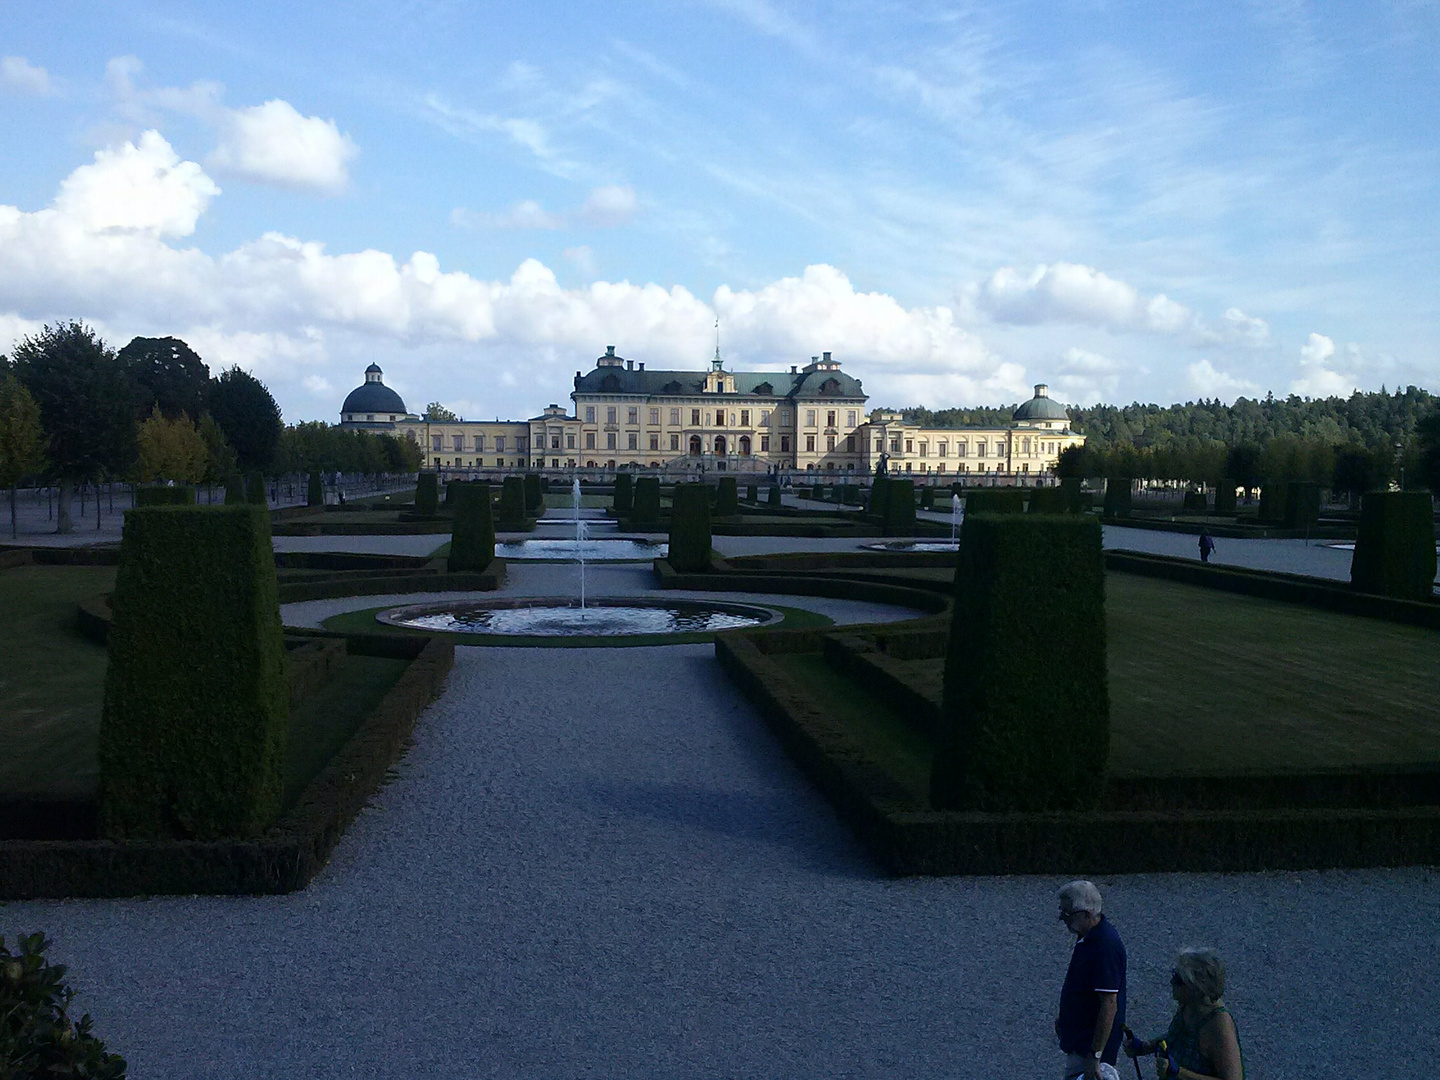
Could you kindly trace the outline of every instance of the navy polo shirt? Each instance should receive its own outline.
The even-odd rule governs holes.
[[[1126,1016],[1126,952],[1119,935],[1110,922],[1102,915],[1099,923],[1087,934],[1076,942],[1061,993],[1057,1027],[1062,1051],[1089,1056],[1093,1051],[1093,1040],[1100,1003],[1098,991],[1114,992],[1117,996],[1117,1013],[1101,1059],[1113,1065],[1117,1058]]]

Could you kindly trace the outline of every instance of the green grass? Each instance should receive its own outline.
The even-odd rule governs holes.
[[[676,634],[608,635],[564,637],[544,636],[498,635],[426,631],[389,626],[375,621],[376,613],[392,609],[394,604],[337,614],[323,621],[324,628],[345,633],[392,633],[408,636],[437,637],[450,640],[457,645],[500,647],[610,648],[707,643],[714,641],[714,632]],[[805,609],[766,604],[762,606],[782,613],[782,621],[767,625],[771,629],[823,628],[834,624],[829,617]]]
[[[1111,774],[1132,777],[1266,774],[1440,762],[1440,715],[1434,706],[1440,679],[1440,635],[1434,631],[1126,574],[1107,575],[1108,662],[1112,711]],[[902,783],[912,783],[919,765],[903,763],[919,746],[906,725],[869,716],[869,709],[845,705],[865,692],[815,656],[794,670],[813,694],[829,678],[828,698],[840,715],[856,715],[855,736],[870,745],[888,740],[896,744],[875,752],[878,760],[889,762]],[[943,659],[904,662],[906,681],[935,701],[941,696]]]
[[[98,736],[107,650],[83,637],[76,626],[75,604],[114,589],[115,567],[70,567],[28,566],[0,571],[0,609],[4,614],[5,654],[0,673],[0,799],[28,796],[79,797],[93,792],[98,782]]]
[[[569,490],[564,491],[553,491],[543,494],[542,498],[545,506],[552,509],[573,509],[574,503],[573,496]],[[607,495],[581,494],[581,508],[605,509],[610,507],[613,501],[612,496]]]
[[[348,656],[334,678],[321,687],[318,693],[302,702],[292,711],[286,761],[285,806],[290,806],[304,788],[320,771],[398,680],[408,665],[408,660],[362,656]]]

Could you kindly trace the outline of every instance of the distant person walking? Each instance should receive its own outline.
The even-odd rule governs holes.
[[[1199,538],[1199,550],[1202,563],[1208,563],[1211,554],[1214,550],[1215,546],[1214,541],[1206,531],[1202,531]]]
[[[1102,912],[1101,894],[1094,884],[1085,880],[1072,881],[1059,891],[1059,919],[1077,937],[1061,993],[1055,1031],[1066,1058],[1063,1076],[1068,1080],[1078,1077],[1120,1080],[1115,1065],[1119,1051],[1126,1012],[1126,951],[1118,933]]]
[[[1243,1063],[1235,1024],[1223,1001],[1225,970],[1223,961],[1211,950],[1186,948],[1179,953],[1171,979],[1172,995],[1179,1006],[1163,1039],[1166,1051],[1159,1053],[1160,1040],[1127,1040],[1124,1051],[1131,1057],[1157,1054],[1157,1077],[1184,1080],[1244,1080]]]

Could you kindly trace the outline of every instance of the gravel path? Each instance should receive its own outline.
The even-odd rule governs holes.
[[[310,889],[292,896],[29,903],[0,906],[0,933],[46,928],[105,1039],[128,1056],[135,1078],[284,1077],[1042,1077],[1056,1074],[1048,1033],[1069,944],[1053,915],[1058,878],[886,879],[879,875],[719,671],[707,646],[626,650],[461,649],[445,696],[421,719],[415,746]],[[1207,942],[1223,952],[1251,1076],[1420,1076],[1440,1038],[1435,871],[1102,878],[1108,909],[1130,948],[1133,1026],[1150,1034],[1168,1021],[1168,966],[1178,945]]]

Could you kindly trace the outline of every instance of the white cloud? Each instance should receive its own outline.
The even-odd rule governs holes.
[[[18,56],[0,56],[0,85],[21,93],[47,97],[55,92],[54,82],[45,68],[30,64],[26,58]]]
[[[562,258],[568,263],[584,274],[591,275],[595,274],[596,264],[593,249],[587,245],[579,245],[562,251]]]
[[[220,190],[197,163],[181,160],[170,145],[158,132],[151,130],[143,133],[138,142],[98,151],[92,164],[77,168],[62,184],[54,206],[65,222],[91,233],[110,230],[143,232],[161,236],[186,236],[192,233],[199,216]]]
[[[333,120],[304,116],[286,101],[274,99],[257,106],[228,110],[221,128],[220,143],[208,160],[213,168],[250,180],[330,194],[341,192],[348,182],[348,164],[359,151],[350,137],[341,133]]]
[[[1187,366],[1186,372],[1188,388],[1199,398],[1220,400],[1230,402],[1241,396],[1256,397],[1260,392],[1260,387],[1249,381],[1216,369],[1209,359],[1202,359]]]
[[[334,392],[331,382],[323,376],[315,375],[307,375],[302,379],[302,384],[306,390],[317,396],[332,396]]]
[[[601,227],[623,225],[634,218],[637,208],[637,197],[633,188],[625,185],[608,185],[593,189],[581,209],[580,215],[587,223]]]
[[[1358,386],[1354,376],[1334,370],[1332,362],[1336,355],[1335,343],[1331,338],[1313,331],[1300,349],[1300,375],[1291,385],[1291,391],[1296,394],[1318,398],[1336,396],[1347,396]],[[1352,345],[1347,353],[1353,359],[1357,357],[1358,350]]]
[[[1225,339],[1235,343],[1258,348],[1268,343],[1270,338],[1270,327],[1264,319],[1249,315],[1237,307],[1231,307],[1225,311],[1222,324]]]
[[[1022,324],[1057,322],[1081,323],[1115,331],[1134,331],[1174,334],[1193,325],[1195,316],[1188,308],[1161,294],[1144,298],[1135,287],[1086,265],[1061,262],[1037,266],[1028,275],[1008,266],[996,271],[972,293],[974,306],[998,322]]]
[[[547,212],[537,200],[523,200],[496,214],[472,211],[464,208],[457,208],[451,212],[450,219],[452,225],[465,228],[510,230],[551,230],[563,228],[567,223],[566,215]]]
[[[1078,347],[1069,347],[1053,367],[1054,374],[1050,381],[1053,396],[1061,400],[1083,403],[1111,400],[1118,389],[1124,365],[1110,357]]]

